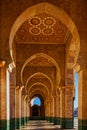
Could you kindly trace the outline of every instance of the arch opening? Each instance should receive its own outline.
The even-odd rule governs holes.
[[[31,106],[36,105],[41,106],[41,101],[39,97],[35,97],[31,100],[31,104],[30,102]]]
[[[60,69],[57,62],[50,56],[44,53],[37,53],[33,55],[26,60],[22,67],[21,72],[21,81],[23,85],[23,73],[25,68],[29,63],[30,62],[34,59],[40,57],[42,57],[46,59],[52,64],[56,67],[57,71],[57,75],[56,73],[57,79],[58,84],[59,83],[61,78],[60,71]]]
[[[31,102],[30,110],[30,119],[38,119],[36,120],[40,119],[43,119],[45,116],[45,111],[44,104],[44,100],[42,96],[40,95],[36,95],[38,94],[34,95],[31,99],[31,100],[30,104]]]
[[[39,75],[44,77],[47,78],[48,82],[49,81],[51,89],[50,87],[49,92],[52,92],[53,90],[53,83],[51,79],[45,74],[40,72],[36,72],[38,73],[35,73],[28,78],[26,82],[25,87],[26,93],[27,91],[27,86],[28,88],[28,93],[29,91],[30,86],[29,88],[28,85],[28,84],[32,78],[33,78]],[[40,82],[39,84],[44,84]],[[46,86],[45,83],[44,86]],[[37,84],[36,82],[35,84]],[[31,86],[32,88],[32,85]],[[48,89],[48,88],[47,87],[47,89]]]
[[[76,43],[75,44],[75,49],[77,50],[74,50],[76,55],[74,57],[74,63],[68,65],[68,63],[66,64],[70,67],[73,67],[75,64],[77,60],[80,48],[80,40],[79,36],[78,31],[74,23],[67,13],[60,8],[57,7],[53,5],[46,2],[44,2],[39,4],[38,4],[31,7],[25,10],[17,19],[14,23],[11,30],[9,38],[9,44],[10,52],[12,59],[13,60],[14,60],[13,55],[13,44],[14,38],[17,32],[17,31],[22,24],[27,20],[32,17],[40,13],[41,11],[41,13],[45,13],[44,12],[53,16],[57,18],[68,28],[72,35],[72,39],[68,52],[68,58],[67,63],[70,58],[71,57],[70,54],[72,50],[71,50],[72,42]],[[37,29],[36,32],[38,31]],[[40,9],[40,12],[39,11]]]

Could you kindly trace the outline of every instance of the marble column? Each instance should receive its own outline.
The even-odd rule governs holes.
[[[50,122],[54,122],[54,101],[52,96],[50,99]]]
[[[22,115],[21,122],[22,124],[20,125],[24,125],[25,121],[24,123],[24,99],[25,95],[22,95],[22,101],[21,99],[22,105]]]
[[[0,130],[9,130],[10,128],[10,91],[9,76],[9,72],[6,66],[0,66]]]
[[[60,123],[60,94],[56,94],[54,97],[54,125],[59,125]]]
[[[27,108],[26,113],[27,121],[29,121],[30,114],[30,110],[29,107],[30,109],[29,103],[29,99],[27,98],[26,102],[26,106]]]
[[[45,118],[48,122],[48,115],[49,117],[48,113],[49,115],[48,110],[48,106],[49,108],[48,104],[48,100],[46,100],[44,104],[45,106]]]
[[[16,107],[15,105],[16,109],[16,129],[19,129],[21,125],[21,89],[18,85],[16,88]]]
[[[15,102],[16,104],[15,98],[16,100],[16,88],[15,90],[16,86],[16,69],[15,68],[11,71],[10,76],[10,130],[15,130],[16,128],[16,112],[15,114],[16,110],[16,105]]]
[[[63,121],[65,117],[65,89],[60,88],[60,122],[61,128],[64,128],[64,121]]]
[[[16,107],[15,102],[15,98],[16,94],[15,96],[16,93],[15,86],[11,86],[10,84],[10,128],[11,130],[15,130],[16,126],[16,115],[15,111]]]
[[[78,93],[78,130],[87,130],[87,68],[83,67],[85,68],[83,68],[78,72],[79,78]]]
[[[27,122],[27,96],[28,96],[27,94],[24,98],[24,124],[28,123]]]
[[[65,86],[61,88],[60,93],[60,119],[61,117],[60,122],[61,128],[66,129],[72,129],[73,127],[73,86]]]

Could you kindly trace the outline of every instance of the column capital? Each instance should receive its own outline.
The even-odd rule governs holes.
[[[51,101],[53,97],[49,97],[48,101],[50,102]]]
[[[20,89],[20,86],[16,86],[16,90]]]
[[[25,99],[25,95],[22,95],[22,98]]]
[[[0,68],[4,67],[5,63],[5,61],[4,60],[0,60]]]
[[[12,62],[8,65],[8,69],[11,74],[12,70],[15,68],[15,64],[14,61]]]
[[[53,91],[52,96],[55,97],[56,95],[56,91]],[[51,96],[51,98],[52,98],[52,97]]]
[[[24,86],[23,85],[20,87],[21,91],[23,90]]]
[[[28,96],[29,95],[25,95],[24,99],[26,100]]]

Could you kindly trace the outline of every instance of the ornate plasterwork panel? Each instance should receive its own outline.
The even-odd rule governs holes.
[[[32,17],[23,23],[23,25],[18,29],[16,37],[18,43],[51,43],[49,44],[53,43],[57,43],[61,44],[59,43],[63,44],[65,43],[69,34],[69,32],[67,28],[63,23],[62,25],[62,22],[57,19],[56,18],[45,13],[41,14],[40,14],[36,16],[36,15]]]

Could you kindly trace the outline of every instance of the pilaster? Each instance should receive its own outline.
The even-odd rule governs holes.
[[[86,130],[87,128],[87,68],[80,68],[82,69],[78,72],[79,76],[79,80],[78,95],[78,100],[79,98],[78,103],[79,101],[78,106],[78,130]]]
[[[9,77],[9,73],[8,69],[5,65],[4,63],[1,67],[1,63],[0,65],[0,130],[9,130],[10,128],[10,117],[9,112],[10,114],[9,110],[10,104],[9,100],[10,101],[9,99],[10,97],[9,98],[10,94],[10,90]]]
[[[15,130],[16,128],[16,103],[15,105],[16,101],[16,88],[15,90],[16,86],[16,77],[15,79],[16,75],[16,69],[15,68],[13,69],[12,70],[10,74],[10,130]]]
[[[28,98],[27,98],[26,102],[27,101],[26,103],[27,107],[26,113],[27,121],[29,121],[30,113],[30,102]]]
[[[49,101],[50,103],[50,122],[54,122],[54,106],[53,97],[51,97]]]
[[[24,99],[25,95],[22,95],[22,101],[21,99],[22,103],[22,116],[21,121],[21,125],[24,125]]]
[[[65,86],[61,88],[60,91],[60,115],[61,119],[60,120],[61,128],[66,129],[72,129],[73,127],[73,86]]]
[[[45,101],[45,119],[48,121],[50,121],[50,103],[49,99]]]
[[[11,130],[15,130],[16,126],[15,123],[16,125],[16,112],[15,114],[16,110],[15,111],[16,108],[16,104],[14,103],[16,102],[15,99],[16,94],[15,96],[16,93],[15,86],[11,86],[10,84],[10,128]]]
[[[21,89],[18,85],[16,88],[16,129],[19,129],[21,125]]]
[[[56,95],[54,95],[54,125],[60,125],[60,93],[58,91]]]

